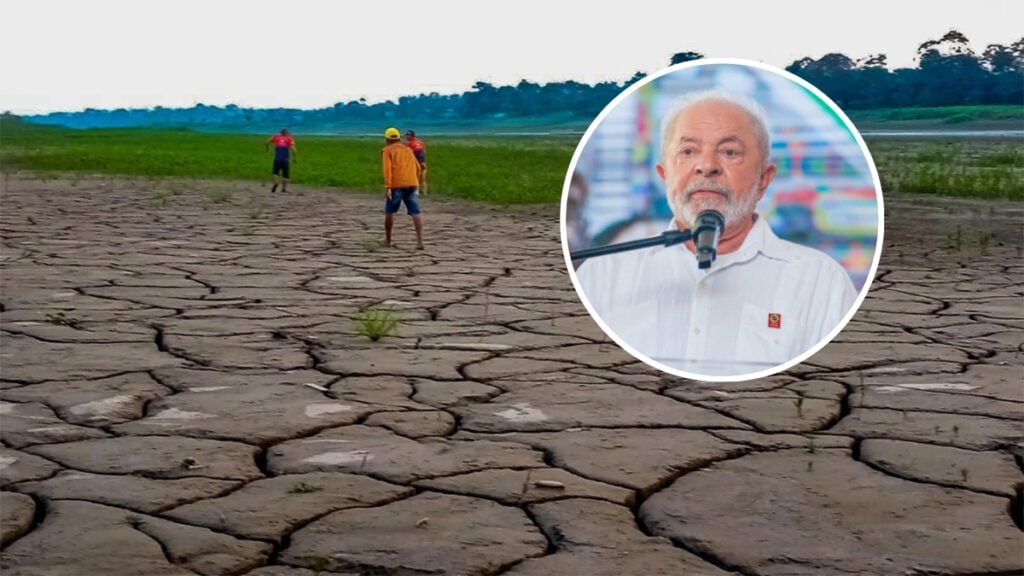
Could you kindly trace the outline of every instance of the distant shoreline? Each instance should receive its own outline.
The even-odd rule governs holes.
[[[991,137],[1015,137],[1024,130],[1024,106],[978,106],[974,107],[908,108],[880,110],[854,110],[844,111],[860,133],[883,133],[871,137],[886,137],[893,135],[932,137],[967,135],[971,137],[986,137],[983,133],[990,133]],[[531,136],[582,137],[594,119],[579,118],[567,113],[556,113],[539,117],[430,120],[418,120],[414,118],[388,118],[304,125],[300,122],[290,126],[292,133],[311,136],[377,137],[387,125],[414,129],[427,136]],[[76,127],[50,121],[42,121],[42,116],[27,116],[23,120],[35,125],[58,126],[75,130],[162,130],[230,134],[265,134],[275,132],[282,127],[265,121],[247,124],[237,123],[200,122],[195,124],[153,123],[135,126]]]

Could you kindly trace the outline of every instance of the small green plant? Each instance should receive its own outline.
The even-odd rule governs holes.
[[[207,191],[206,199],[212,204],[220,204],[229,203],[232,199],[233,194],[231,190],[223,189],[218,189]]]
[[[797,411],[798,417],[803,418],[803,413],[802,409],[804,401],[804,396],[799,396],[793,400],[794,405]]]
[[[953,433],[954,436],[957,437],[959,433],[959,426],[957,425],[953,425],[952,429]]]
[[[366,236],[361,240],[360,244],[363,249],[367,252],[371,253],[375,252],[379,250],[383,247],[381,241],[374,237],[370,236]]]
[[[304,482],[298,482],[290,487],[288,491],[289,494],[305,494],[317,492],[323,489],[321,486]]]
[[[166,207],[171,199],[172,195],[169,191],[161,189],[152,193],[151,197],[153,203],[155,207],[160,208]]]
[[[980,253],[983,255],[987,254],[988,249],[990,241],[995,239],[995,234],[990,232],[985,232],[979,239],[979,243]]]
[[[969,470],[966,468],[961,468],[960,471],[962,482],[966,484],[969,480]]]
[[[819,449],[815,442],[813,438],[810,438],[807,443],[805,447],[806,452],[810,454],[816,454]]]
[[[65,315],[63,311],[58,312],[47,314],[46,319],[47,322],[55,325],[66,326],[74,326],[78,321]]]
[[[383,337],[392,335],[396,330],[398,326],[398,320],[391,311],[376,309],[369,309],[359,312],[355,317],[356,329],[357,333],[375,342]]]
[[[327,569],[329,565],[329,560],[322,556],[314,556],[309,561],[309,565],[310,569],[314,571],[314,573],[318,575]]]
[[[258,219],[262,216],[264,209],[264,198],[262,194],[254,193],[249,197],[249,201],[245,207],[245,211],[248,217],[254,220]]]
[[[960,251],[962,246],[962,227],[958,224],[955,232],[950,235],[950,247],[956,249],[954,250]]]

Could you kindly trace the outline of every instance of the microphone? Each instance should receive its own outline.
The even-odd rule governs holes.
[[[570,253],[571,260],[576,261],[594,257],[655,246],[663,246],[667,247],[693,240],[696,248],[696,257],[699,269],[707,269],[716,258],[719,239],[724,226],[724,218],[721,213],[713,210],[707,210],[698,214],[693,230],[681,230],[665,231],[659,236],[599,247],[581,250]]]
[[[699,269],[707,269],[716,258],[717,254],[717,248],[721,233],[724,228],[724,216],[716,210],[707,210],[699,213],[694,224],[693,239],[696,250],[696,257]]]

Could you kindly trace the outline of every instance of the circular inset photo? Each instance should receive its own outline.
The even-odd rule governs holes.
[[[658,369],[681,377],[711,381],[743,381],[781,372],[816,353],[842,330],[865,298],[878,265],[883,234],[883,203],[877,171],[862,138],[845,114],[818,89],[790,73],[760,63],[733,59],[707,59],[676,65],[636,82],[612,101],[589,127],[575,152],[565,181],[561,210],[562,244],[572,281],[585,307],[607,335],[633,356]]]

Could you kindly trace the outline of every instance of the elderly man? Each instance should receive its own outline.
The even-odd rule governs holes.
[[[707,270],[698,268],[694,245],[649,248],[588,259],[576,271],[580,287],[594,314],[624,343],[642,355],[676,369],[699,375],[740,376],[783,365],[815,346],[837,328],[857,297],[848,273],[827,254],[779,239],[754,209],[777,172],[769,160],[770,142],[766,119],[759,105],[743,97],[717,90],[690,95],[678,103],[662,121],[661,158],[655,169],[663,181],[674,218],[669,229],[693,229],[697,216],[707,209],[722,213],[725,223],[719,243],[717,258]]]

